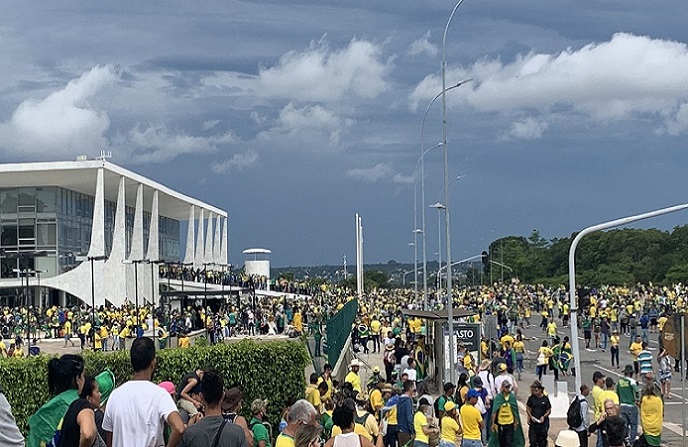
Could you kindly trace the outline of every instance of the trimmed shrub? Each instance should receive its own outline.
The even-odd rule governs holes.
[[[296,341],[257,342],[246,340],[241,342],[211,346],[193,346],[187,349],[167,349],[157,352],[157,365],[153,380],[157,383],[167,380],[177,384],[185,373],[212,366],[222,373],[227,387],[238,386],[244,393],[242,412],[246,417],[250,416],[250,405],[255,398],[268,399],[268,419],[275,427],[279,422],[283,405],[291,397],[302,397],[305,389],[304,370],[309,359],[305,345]],[[24,434],[28,433],[28,418],[42,405],[50,399],[47,382],[47,364],[51,356],[41,356],[18,359],[5,359],[0,361],[0,384],[11,406],[18,425]],[[132,377],[129,351],[121,351],[104,353],[84,351],[86,374],[96,374],[108,368],[115,374],[117,387]]]

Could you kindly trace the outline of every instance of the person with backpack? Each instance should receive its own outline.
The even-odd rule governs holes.
[[[268,400],[256,399],[252,402],[251,409],[253,417],[249,424],[249,429],[252,431],[254,440],[253,447],[271,447],[271,442],[269,430],[263,422],[267,412],[267,408]]]
[[[438,397],[434,402],[435,417],[441,420],[444,415],[444,407],[447,402],[454,402],[454,396],[456,388],[452,382],[448,382],[443,385],[444,394]]]
[[[222,376],[214,370],[209,370],[204,373],[200,383],[202,388],[201,395],[205,410],[205,416],[185,430],[179,447],[248,447],[244,433],[241,427],[228,421],[224,418],[222,410],[222,403],[224,396],[224,382]]]
[[[587,401],[587,396],[591,393],[587,384],[582,384],[580,388],[580,393],[574,397],[567,411],[567,422],[569,429],[575,431],[579,438],[580,447],[588,447],[588,439],[589,435],[588,430],[589,427],[588,418],[589,405]]]

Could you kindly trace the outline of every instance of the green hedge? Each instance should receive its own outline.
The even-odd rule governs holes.
[[[247,340],[238,343],[217,345],[208,347],[193,346],[187,349],[168,349],[157,352],[158,361],[154,379],[155,383],[167,380],[177,383],[185,373],[208,366],[214,367],[222,373],[227,387],[238,386],[245,394],[242,412],[248,416],[251,402],[257,398],[267,398],[269,402],[268,410],[269,420],[275,427],[279,420],[284,402],[290,397],[302,397],[305,389],[304,371],[309,358],[306,348],[302,343],[293,341],[257,342]],[[42,405],[49,400],[47,380],[47,366],[50,356],[40,356],[21,359],[10,359],[0,360],[0,385],[4,390],[20,429],[26,434],[28,430],[28,418]],[[128,351],[109,353],[96,353],[88,351],[84,353],[87,374],[96,374],[108,367],[114,372],[118,385],[130,379],[132,372]]]

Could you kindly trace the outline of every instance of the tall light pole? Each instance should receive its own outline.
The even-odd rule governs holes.
[[[414,235],[414,273],[415,271],[414,278],[415,283],[414,286],[414,292],[415,302],[418,303],[418,251],[417,249],[418,245],[417,241],[419,233],[422,233],[422,230],[416,227],[413,231]]]
[[[441,219],[441,211],[446,209],[446,206],[439,202],[429,206],[431,208],[435,208],[438,212],[438,263],[437,284],[438,300],[441,296],[442,280],[441,282],[442,260],[442,242]]]
[[[586,235],[594,232],[608,229],[629,224],[637,221],[688,209],[688,204],[682,204],[628,217],[622,218],[592,226],[586,228],[576,235],[571,244],[569,251],[568,264],[569,262],[569,293],[571,316],[570,326],[571,334],[570,339],[573,353],[579,353],[579,346],[577,320],[578,308],[576,298],[575,257],[575,252],[579,242]],[[575,382],[576,390],[580,388],[582,382],[581,373],[581,364],[579,355],[574,355],[574,363],[576,372],[575,377]]]
[[[138,260],[122,260],[122,264],[133,264],[135,273],[135,302],[136,322],[136,326],[135,324],[138,339],[138,329],[140,325],[140,317],[138,291],[138,266],[140,263],[147,262],[147,260],[140,259]]]
[[[449,200],[449,191],[448,184],[449,180],[448,165],[447,128],[446,105],[446,37],[449,26],[454,15],[464,0],[459,0],[454,7],[444,29],[442,43],[442,60],[441,65],[442,87],[442,121],[444,153],[444,185],[445,189],[444,193],[445,215],[447,274],[447,307],[448,313],[447,318],[449,331],[450,369],[450,381],[455,384],[456,370],[455,365],[456,351],[456,347],[454,342],[453,305],[451,261],[451,234]]]
[[[459,87],[468,82],[472,81],[472,79],[467,79],[445,89],[444,82],[442,91],[435,96],[428,104],[424,112],[421,124],[420,153],[421,194],[421,210],[422,218],[421,227],[423,235],[422,240],[423,275],[424,283],[423,287],[424,303],[424,309],[427,310],[427,268],[426,245],[425,207],[425,193],[424,170],[424,156],[429,150],[424,150],[424,128],[427,115],[433,103],[441,96],[443,97],[446,92]]]

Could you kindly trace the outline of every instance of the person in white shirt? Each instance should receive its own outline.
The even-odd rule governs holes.
[[[417,372],[415,368],[415,360],[409,356],[408,361],[408,367],[402,371],[402,375],[404,373],[408,375],[408,380],[415,382],[417,377]]]
[[[167,447],[176,447],[181,440],[185,427],[172,397],[162,388],[151,382],[152,376],[156,366],[155,347],[153,340],[148,337],[134,339],[131,349],[131,363],[134,370],[133,379],[125,383],[113,391],[108,401],[102,426],[106,433],[108,447],[158,447],[164,445],[163,431],[166,421],[172,430]]]
[[[514,393],[517,393],[518,387],[514,378],[511,374],[508,373],[507,368],[505,363],[500,363],[499,366],[501,373],[495,377],[494,382],[495,386],[495,390],[501,390],[502,384],[504,381],[508,381],[512,386]],[[499,393],[495,392],[495,396]]]

